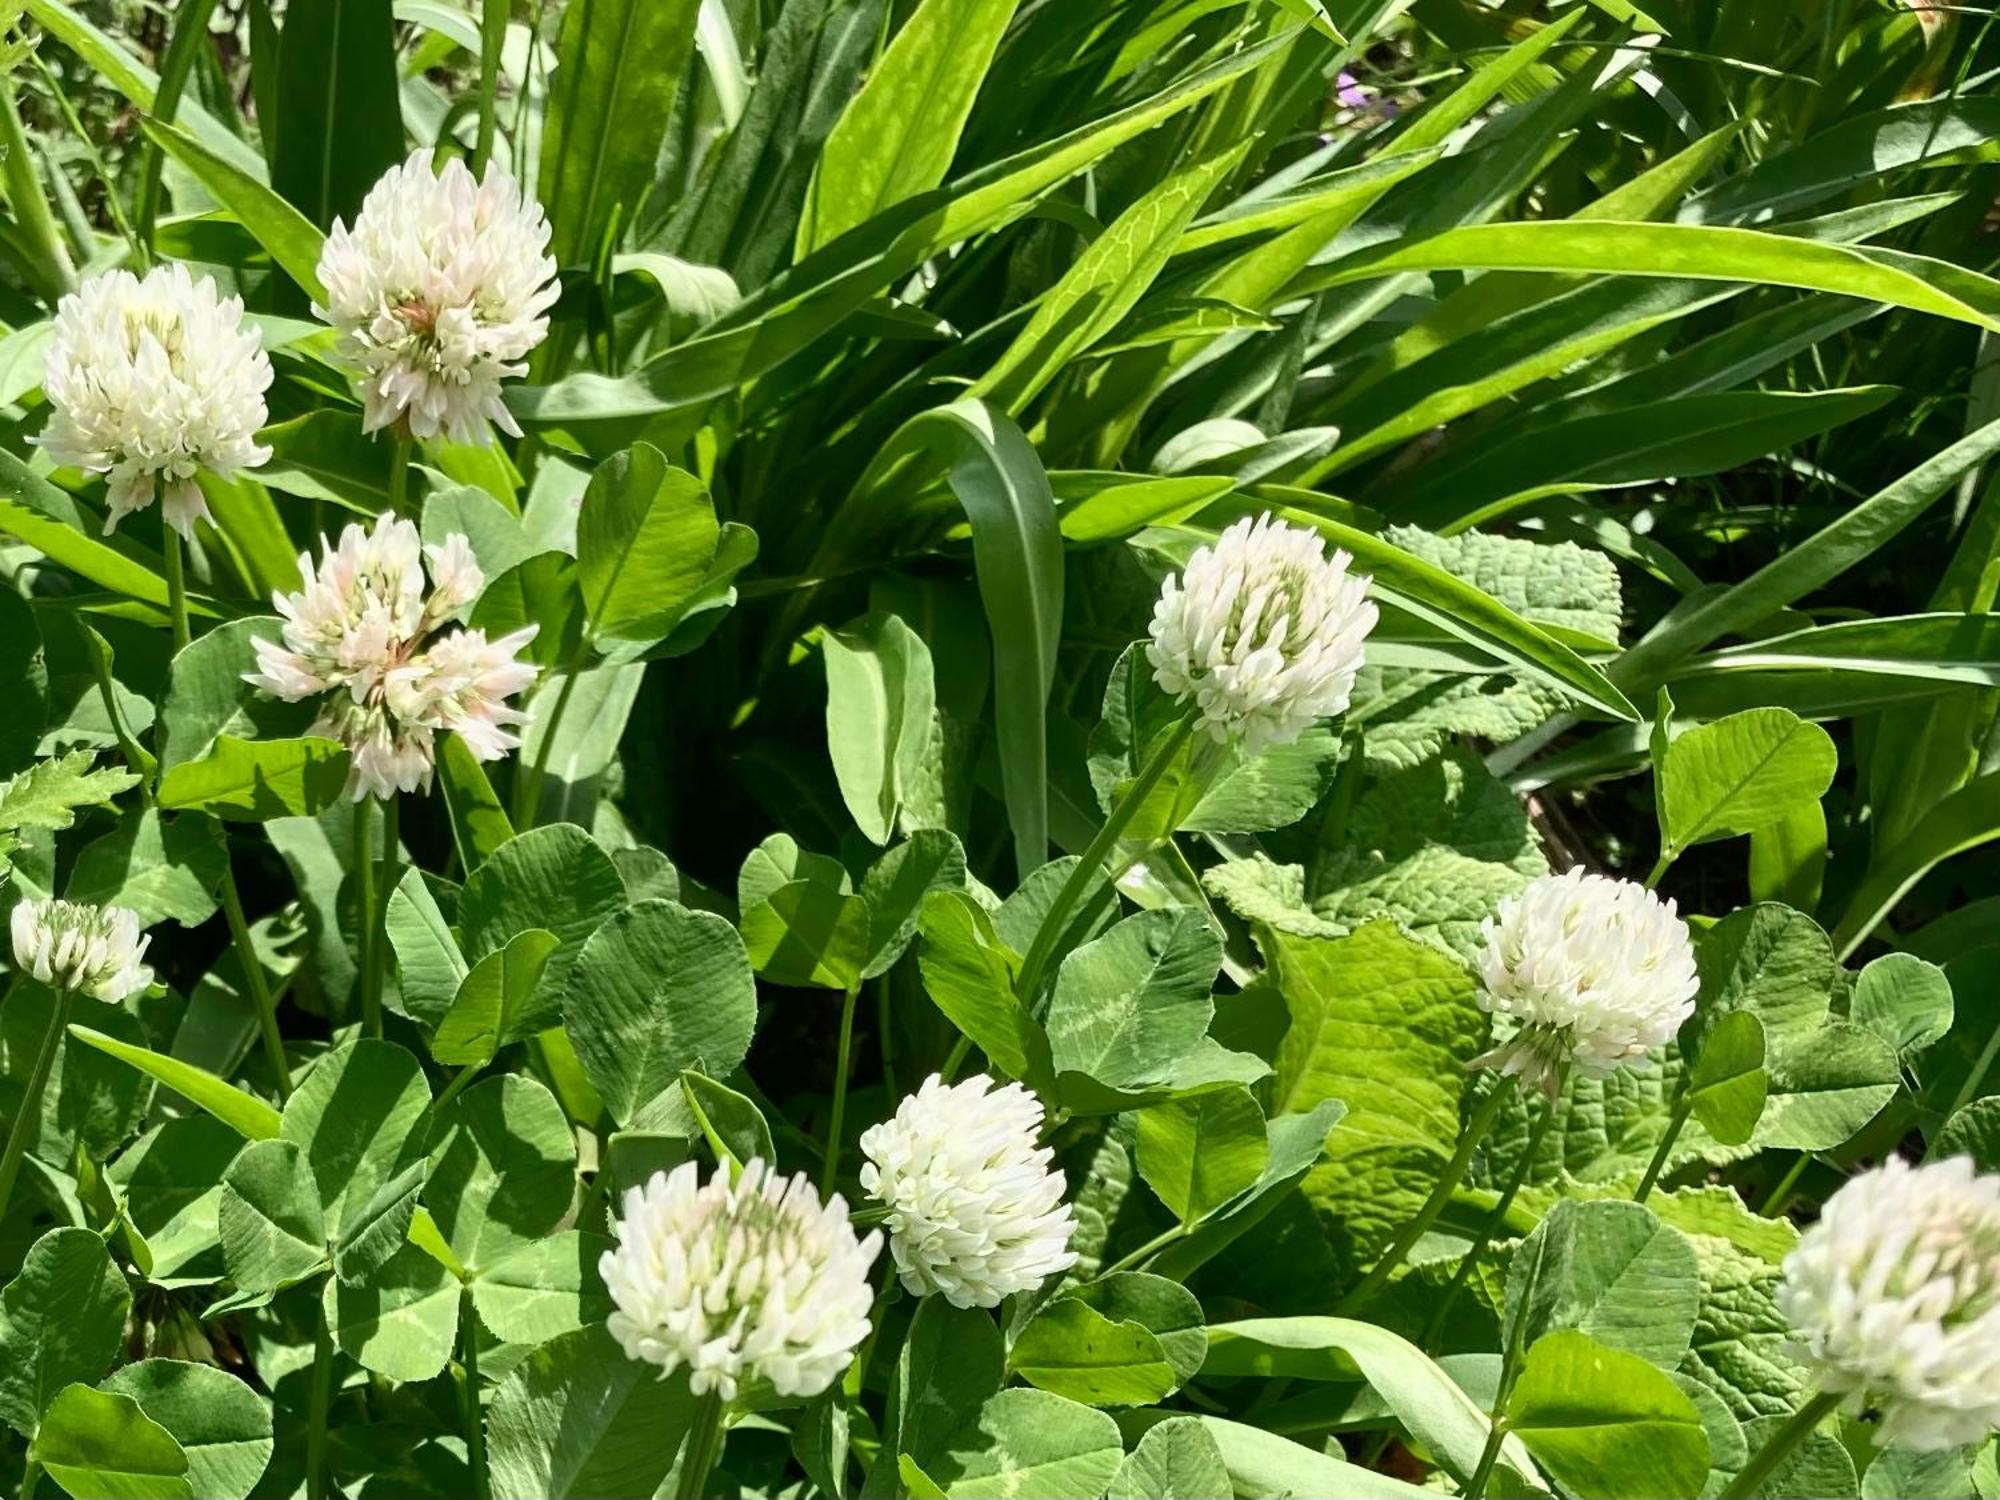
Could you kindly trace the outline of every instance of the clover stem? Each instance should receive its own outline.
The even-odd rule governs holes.
[[[388,483],[389,508],[392,513],[399,516],[406,515],[408,492],[408,478],[412,445],[411,439],[402,437],[397,439],[392,450]]]
[[[1762,1216],[1772,1218],[1779,1216],[1783,1211],[1793,1191],[1812,1159],[1812,1152],[1801,1151],[1785,1174],[1773,1189],[1759,1211]]]
[[[293,1086],[275,1013],[275,1004],[267,986],[263,969],[254,947],[231,866],[225,864],[219,891],[239,966],[243,970],[245,990],[251,1001],[258,1023],[266,1056],[275,1075],[281,1099],[290,1099]]]
[[[162,527],[162,559],[166,582],[173,647],[176,654],[188,645],[191,639],[186,600],[182,539],[177,529],[170,523]]]
[[[380,872],[376,885],[376,903],[372,917],[375,929],[374,949],[375,973],[373,988],[376,1004],[374,1035],[381,1035],[381,999],[391,952],[386,925],[389,904],[399,880],[400,818],[400,797],[393,794],[383,801],[383,826]]]
[[[1016,993],[1024,1002],[1032,1003],[1076,905],[1130,823],[1194,731],[1198,714],[1190,709],[1129,784],[1063,884],[1037,929],[1016,982]]]
[[[516,828],[523,831],[533,825],[558,728],[569,705],[583,668],[587,642],[564,672],[562,684],[545,727],[538,722],[534,726],[539,742],[531,773],[523,777],[517,762],[514,821]]]
[[[939,1070],[941,1081],[947,1084],[954,1082],[958,1071],[969,1055],[972,1047],[971,1039],[961,1034],[948,1053]]]
[[[1643,1204],[1663,1171],[1673,1146],[1690,1115],[1690,1109],[1685,1091],[1673,1108],[1663,1137],[1655,1151],[1634,1194],[1634,1202]]]
[[[1663,849],[1644,882],[1646,888],[1649,892],[1656,889],[1673,864],[1676,856],[1671,850]]]
[[[358,884],[356,913],[359,974],[363,1031],[366,1036],[377,1037],[382,1033],[378,961],[376,950],[381,933],[376,917],[374,835],[375,797],[365,793],[356,803],[353,824],[353,845],[356,877]]]
[[[483,1413],[479,1382],[477,1345],[478,1321],[469,1288],[460,1293],[460,1364],[462,1369],[465,1434],[474,1500],[488,1500],[490,1490],[483,1427]]]
[[[856,978],[844,992],[838,1040],[835,1081],[828,1137],[820,1185],[822,1197],[833,1190],[839,1161],[847,1095],[854,1023],[861,980]]]
[[[1097,1280],[1131,1270],[1190,1233],[1192,1227],[1181,1223],[1156,1236],[1098,1273]]]
[[[0,1216],[11,1206],[12,1195],[29,1140],[40,1130],[42,1097],[68,1024],[73,992],[67,989],[55,990],[54,1007],[31,1073],[0,1155]]]
[[[1762,1493],[1761,1486],[1800,1442],[1818,1427],[1822,1420],[1840,1404],[1840,1393],[1814,1392],[1798,1409],[1763,1445],[1749,1460],[1723,1492],[1721,1500],[1745,1500]]]
[[[473,1080],[481,1071],[485,1064],[478,1062],[464,1064],[451,1078],[431,1106],[433,1114],[440,1114]]]
[[[710,1391],[698,1398],[690,1423],[675,1492],[678,1500],[703,1500],[707,1480],[722,1450],[725,1436],[723,1403],[718,1393]]]
[[[318,1311],[310,1392],[306,1463],[307,1494],[310,1500],[324,1500],[327,1495],[326,1456],[328,1417],[331,1396],[333,1344],[325,1310],[325,1283],[331,1283],[333,1273],[329,1270],[315,1303]]]
[[[1429,1350],[1441,1333],[1450,1308],[1469,1279],[1482,1253],[1504,1224],[1513,1202],[1529,1173],[1554,1122],[1560,1113],[1567,1077],[1566,1063],[1552,1093],[1544,1096],[1544,1105],[1531,1130],[1527,1146],[1491,1212],[1481,1224],[1438,1303],[1419,1342],[1419,1348]]]
[[[1489,1429],[1473,1474],[1463,1492],[1466,1500],[1483,1500],[1484,1493],[1509,1431],[1507,1411],[1520,1370],[1527,1343],[1527,1328],[1547,1250],[1546,1236],[1536,1241],[1535,1257],[1528,1265],[1526,1282],[1502,1354],[1502,1365],[1489,1420]]]
[[[1464,1128],[1456,1150],[1443,1169],[1425,1203],[1401,1229],[1364,1279],[1341,1299],[1335,1310],[1335,1316],[1351,1316],[1377,1293],[1440,1214],[1463,1177],[1476,1150],[1496,1121],[1501,1108],[1514,1093],[1517,1081],[1513,1074],[1499,1075]]]
[[[885,1094],[892,1099],[900,1096],[896,1087],[891,1024],[892,1016],[892,999],[888,975],[884,973],[875,980],[875,988],[880,1059]]]

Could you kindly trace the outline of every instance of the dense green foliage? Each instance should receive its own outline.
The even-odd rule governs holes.
[[[2000,35],[1987,8],[1872,0],[185,0],[15,0],[0,93],[0,904],[58,896],[137,911],[158,983],[115,1004],[10,975],[0,1011],[0,1106],[25,1150],[0,1192],[0,1490],[79,1496],[644,1496],[678,1493],[705,1419],[686,1381],[624,1356],[598,1267],[623,1191],[684,1160],[821,1173],[871,1225],[856,1140],[933,1071],[1019,1079],[1040,1097],[1076,1214],[1075,1268],[992,1312],[909,1295],[880,1262],[873,1334],[826,1394],[736,1411],[707,1491],[751,1496],[1716,1495],[1781,1431],[1769,1495],[2000,1495],[1992,1443],[1918,1456],[1811,1402],[1773,1293],[1800,1226],[1855,1167],[1901,1150],[2000,1161],[2000,864],[2000,247]],[[413,147],[505,166],[547,213],[562,295],[491,445],[366,432],[352,365],[317,312],[326,233]],[[467,619],[493,635],[536,624],[524,746],[496,762],[441,734],[433,786],[384,805],[343,797],[349,751],[243,679],[320,538],[390,510],[469,543],[486,577]],[[273,361],[264,465],[199,481],[212,518],[185,549],[151,505],[106,535],[104,479],[51,461],[43,363],[58,302],[94,273],[176,261],[242,299]],[[1232,521],[1268,510],[1350,552],[1382,611],[1350,711],[1263,755],[1190,737],[1139,648],[1162,581]],[[1648,881],[1689,918],[1701,980],[1694,1017],[1646,1066],[1513,1095],[1467,1067],[1501,1037],[1479,1002],[1481,925],[1536,876],[1576,865]]]

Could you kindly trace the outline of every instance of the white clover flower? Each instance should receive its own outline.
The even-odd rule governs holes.
[[[53,899],[20,901],[13,909],[10,921],[14,960],[18,970],[51,987],[86,994],[106,1003],[117,1003],[151,985],[153,972],[142,961],[149,942],[136,912],[120,906],[98,906]]]
[[[351,752],[348,792],[356,800],[429,786],[436,732],[458,732],[477,760],[499,759],[521,743],[511,729],[529,717],[506,701],[533,683],[539,668],[516,658],[539,628],[532,625],[491,642],[482,629],[443,629],[476,597],[484,581],[465,538],[454,532],[441,545],[425,548],[413,523],[385,513],[369,531],[350,523],[316,569],[309,553],[300,555],[301,591],[273,597],[284,622],[281,642],[255,640],[258,669],[243,680],[288,702],[325,696],[311,733],[340,740]]]
[[[1250,752],[1296,740],[1313,722],[1345,711],[1378,610],[1367,598],[1368,578],[1348,572],[1351,559],[1343,550],[1326,557],[1318,533],[1285,524],[1266,514],[1229,525],[1211,546],[1196,550],[1178,579],[1167,579],[1155,608],[1146,655],[1159,685],[1178,700],[1193,695],[1208,733],[1220,743],[1237,736]]]
[[[1052,1151],[1037,1144],[1044,1111],[1038,1099],[1015,1082],[995,1089],[993,1079],[980,1074],[950,1087],[934,1074],[900,1104],[894,1117],[867,1130],[858,1143],[868,1160],[859,1173],[863,1189],[886,1206],[892,1256],[904,1286],[914,1294],[940,1293],[955,1307],[994,1307],[1008,1294],[1030,1291],[1077,1261],[1068,1246],[1075,1229],[1061,1173],[1049,1169]]]
[[[1793,1329],[1795,1352],[1820,1390],[1848,1394],[1850,1411],[1878,1410],[1877,1442],[1933,1452],[1982,1441],[2000,1425],[2000,1175],[1978,1175],[1970,1158],[1957,1157],[1914,1167],[1893,1156],[1879,1167],[1849,1179],[1825,1204],[1818,1219],[1786,1259],[1776,1302]]]
[[[687,1365],[693,1391],[733,1402],[745,1385],[761,1381],[786,1398],[816,1397],[841,1376],[869,1329],[872,1297],[867,1274],[881,1247],[879,1230],[857,1239],[840,1195],[824,1205],[804,1173],[786,1180],[754,1158],[732,1185],[726,1168],[718,1167],[705,1185],[698,1182],[696,1163],[688,1162],[625,1193],[622,1217],[612,1227],[618,1246],[601,1257],[599,1271],[616,1307],[606,1324],[629,1358],[659,1365],[665,1374]]]
[[[1572,870],[1539,878],[1500,904],[1497,914],[1482,923],[1483,946],[1478,961],[1480,1006],[1520,1021],[1520,1029],[1500,1047],[1476,1060],[1550,1089],[1565,1056],[1586,1076],[1601,1077],[1672,1039],[1692,1011],[1699,982],[1689,932],[1672,901],[1664,901],[1638,883]]]
[[[425,148],[382,175],[367,195],[351,229],[336,219],[317,267],[326,303],[314,310],[342,333],[340,347],[361,369],[366,431],[403,421],[415,437],[444,435],[459,443],[489,442],[488,419],[513,436],[521,431],[501,400],[502,380],[526,372],[525,357],[547,336],[547,310],[558,300],[557,265],[546,253],[551,231],[538,203],[523,200],[517,183],[493,162],[478,182],[456,157],[434,174]]]
[[[195,476],[204,469],[221,477],[265,463],[272,451],[254,440],[266,419],[265,393],[273,374],[256,327],[243,325],[241,299],[221,296],[210,277],[193,280],[184,264],[158,266],[141,279],[122,269],[93,278],[60,300],[44,359],[44,389],[53,411],[38,442],[57,463],[108,476],[106,534],[126,515],[150,505],[163,490],[163,518],[191,540],[196,521],[210,518]]]

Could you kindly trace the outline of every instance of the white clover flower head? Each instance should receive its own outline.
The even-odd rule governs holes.
[[[1586,873],[1581,867],[1539,878],[1505,901],[1482,925],[1483,945],[1478,959],[1479,1003],[1487,1012],[1512,1016],[1521,1026],[1504,1044],[1475,1060],[1551,1090],[1565,1058],[1584,1076],[1603,1077],[1672,1039],[1692,1012],[1699,983],[1690,935],[1674,906],[1638,883]]]
[[[1062,1174],[1049,1168],[1053,1152],[1037,1143],[1044,1112],[1037,1097],[1014,1082],[998,1088],[983,1074],[949,1087],[934,1073],[916,1093],[903,1099],[893,1117],[870,1128],[859,1140],[866,1158],[859,1179],[866,1193],[886,1206],[892,1256],[904,1286],[916,1296],[939,1292],[955,1307],[994,1307],[1008,1294],[1031,1291],[1077,1261],[1069,1246],[1075,1227]]]
[[[44,358],[44,386],[52,417],[37,441],[56,463],[108,476],[106,533],[161,495],[164,519],[191,540],[196,521],[210,518],[196,479],[203,470],[225,477],[266,462],[272,451],[255,440],[267,414],[264,394],[274,376],[256,327],[243,324],[241,299],[221,296],[210,277],[194,281],[184,264],[160,264],[142,279],[122,269],[94,277],[60,300]]]
[[[2000,1427],[2000,1175],[1977,1173],[1970,1157],[1955,1157],[1915,1167],[1895,1157],[1850,1179],[1825,1204],[1818,1219],[1786,1258],[1776,1302],[1793,1329],[1794,1351],[1821,1390],[1848,1394],[1851,1412],[1878,1411],[1877,1442],[1933,1452],[1981,1441]]]
[[[1239,520],[1190,558],[1180,577],[1166,580],[1154,612],[1146,655],[1159,685],[1178,700],[1193,697],[1208,733],[1220,743],[1236,737],[1250,753],[1296,740],[1312,723],[1345,711],[1379,610],[1367,598],[1368,578],[1349,572],[1351,558],[1343,550],[1326,557],[1319,534],[1263,515]]]
[[[487,420],[516,437],[521,431],[501,399],[502,380],[525,373],[525,357],[547,336],[547,313],[558,298],[557,265],[546,252],[551,231],[539,205],[523,198],[518,186],[500,165],[490,162],[480,180],[456,157],[434,173],[428,149],[420,149],[375,182],[350,228],[336,219],[317,267],[326,302],[314,310],[341,332],[340,350],[360,368],[366,431],[403,421],[416,437],[439,436],[470,445],[490,442]]]
[[[311,733],[340,740],[350,750],[349,794],[356,800],[428,787],[434,766],[434,736],[456,731],[478,760],[498,760],[521,743],[511,729],[529,718],[507,701],[532,685],[539,669],[517,655],[537,634],[533,625],[491,642],[481,628],[445,628],[476,597],[484,581],[465,536],[456,533],[426,549],[413,523],[386,513],[369,530],[350,523],[316,568],[309,553],[299,556],[302,589],[273,597],[283,621],[281,641],[255,640],[258,669],[243,680],[287,702],[324,698]]]
[[[95,905],[53,899],[20,901],[9,918],[15,967],[45,985],[94,997],[106,1003],[116,1003],[150,986],[153,972],[142,961],[149,942],[136,912],[124,907]]]
[[[804,1173],[785,1180],[764,1162],[753,1158],[733,1183],[725,1166],[701,1184],[692,1161],[628,1191],[613,1231],[618,1246],[601,1257],[599,1271],[616,1307],[606,1326],[630,1358],[659,1365],[664,1375],[686,1365],[695,1394],[714,1392],[727,1403],[758,1381],[785,1398],[808,1399],[826,1390],[841,1375],[870,1328],[869,1270],[881,1247],[880,1231],[857,1238],[840,1195],[824,1204]]]

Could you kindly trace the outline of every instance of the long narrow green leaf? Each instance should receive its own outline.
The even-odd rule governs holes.
[[[1037,454],[1012,421],[983,402],[967,399],[924,413],[903,426],[877,463],[886,471],[913,454],[925,451],[949,465],[949,484],[971,523],[976,574],[993,646],[996,728],[1003,787],[1021,878],[1045,862],[1048,830],[1047,699],[1054,675],[1063,613],[1063,551],[1053,495]]]
[[[1277,198],[1247,200],[1199,220],[1173,247],[1176,257],[1241,239],[1294,227],[1334,207],[1358,199],[1376,199],[1388,188],[1435,162],[1439,152],[1433,151],[1386,155],[1312,179],[1311,184]]]
[[[1310,527],[1354,557],[1358,570],[1371,576],[1374,593],[1501,660],[1509,666],[1538,679],[1618,720],[1635,721],[1640,715],[1614,683],[1567,646],[1481,590],[1374,535],[1338,521],[1313,508],[1326,497],[1269,484],[1255,488],[1254,495],[1285,519]]]
[[[279,70],[279,116],[273,123],[272,186],[320,229],[329,228],[337,216],[351,221],[367,192],[385,170],[403,158],[405,148],[395,56],[391,0],[310,0],[290,5],[285,13]]]
[[[1833,933],[1836,951],[1845,960],[1890,912],[1898,900],[1927,873],[1945,859],[2000,838],[2000,771],[1976,778],[1929,809],[1906,837],[1874,858]]]
[[[1204,1375],[1350,1381],[1358,1372],[1454,1478],[1462,1483],[1476,1471],[1492,1425],[1486,1413],[1422,1350],[1389,1330],[1370,1323],[1335,1317],[1302,1316],[1251,1320],[1210,1325]],[[1530,1481],[1539,1477],[1531,1457],[1517,1439],[1508,1438],[1502,1450],[1507,1462]]]
[[[1062,368],[1111,330],[1135,304],[1164,267],[1183,228],[1222,179],[1241,161],[1250,143],[1244,142],[1180,172],[1143,196],[1101,233],[1046,295],[1019,336],[967,392],[1017,416]]]
[[[2000,421],[1994,421],[1932,457],[1746,579],[1678,614],[1629,651],[1614,665],[1609,676],[1625,690],[1644,692],[1656,684],[1670,665],[1707,645],[1778,613],[1875,552],[1919,516],[1965,473],[2000,451]]]
[[[1676,671],[1673,680],[1740,671],[1777,672],[1841,672],[1909,677],[1989,687],[2000,686],[2000,616],[1964,613],[1930,614],[1846,621],[1811,628],[1706,655]]]
[[[278,265],[315,301],[324,298],[317,274],[317,266],[325,236],[322,231],[276,192],[178,127],[148,118],[141,125],[151,140],[190,171],[237,218]]]
[[[275,1139],[280,1135],[281,1121],[277,1108],[192,1064],[117,1039],[87,1027],[72,1024],[68,1029],[74,1039],[129,1064],[208,1112],[212,1116],[250,1140]]]
[[[1678,215],[1685,222],[1745,224],[1790,216],[1864,184],[1874,187],[1891,173],[1986,145],[2000,136],[2000,99],[1989,94],[1925,101],[1847,118],[1795,148],[1766,157],[1751,168],[1690,201]]]
[[[798,229],[797,256],[801,259],[888,207],[939,185],[947,175],[972,105],[1019,0],[923,0],[904,23],[827,138]]]
[[[1552,487],[1623,485],[1723,472],[1880,410],[1900,393],[1894,386],[1869,386],[1821,392],[1743,391],[1694,396],[1579,418],[1534,436],[1497,442],[1488,449],[1484,461],[1452,485],[1412,483],[1396,508],[1396,517],[1438,530],[1486,523],[1550,492]]]
[[[558,51],[559,58],[540,155],[539,190],[552,224],[551,253],[565,266],[591,260],[614,214],[630,225],[651,182],[662,139],[693,45],[700,0],[576,0],[565,9]]]
[[[101,524],[68,494],[37,474],[11,453],[0,452],[0,530],[14,535],[38,549],[53,562],[106,589],[162,607],[168,602],[164,578],[133,543],[117,537],[103,538]]]
[[[1118,146],[1189,107],[1277,54],[1284,37],[1225,58],[1144,101],[966,177],[949,188],[903,202],[800,263],[699,336],[654,359],[629,378],[579,374],[547,387],[509,387],[508,404],[521,421],[546,426],[613,421],[704,405],[778,364],[829,331],[880,291],[907,275],[937,251],[1024,215],[1043,193],[1101,159]]]
[[[2000,282],[1940,261],[1860,247],[1824,244],[1749,229],[1681,224],[1553,221],[1468,225],[1413,242],[1398,242],[1345,257],[1298,279],[1291,290],[1301,294],[1353,282],[1415,271],[1505,270],[1659,276],[1768,283],[1845,295],[1929,313],[1985,328],[2000,328]]]
[[[185,86],[196,61],[199,48],[208,42],[208,22],[216,0],[184,0],[175,10],[171,39],[162,60],[152,113],[156,119],[169,124],[178,112]],[[140,184],[137,192],[134,217],[141,241],[150,246],[158,207],[162,158],[156,139],[155,148],[145,154]]]

